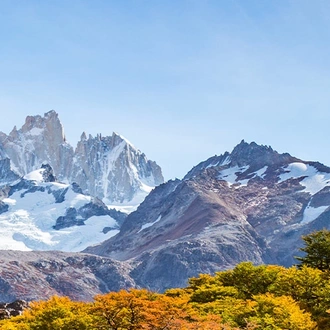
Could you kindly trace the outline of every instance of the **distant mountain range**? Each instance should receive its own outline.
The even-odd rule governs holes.
[[[7,252],[0,253],[4,266],[0,266],[0,300],[9,300],[8,292],[12,289],[12,298],[32,298],[31,290],[26,296],[16,280],[12,280],[14,273],[22,269],[21,280],[28,284],[36,277],[40,278],[41,293],[33,298],[43,298],[55,293],[68,295],[75,299],[90,299],[92,293],[104,292],[122,287],[138,286],[160,291],[173,287],[185,286],[189,277],[230,268],[242,261],[251,261],[256,264],[272,263],[290,266],[302,245],[301,236],[315,230],[330,227],[330,168],[320,163],[301,160],[287,153],[279,154],[270,147],[242,141],[229,153],[212,157],[192,168],[182,180],[170,180],[164,184],[160,167],[146,157],[121,136],[115,133],[110,137],[87,137],[84,133],[75,151],[65,141],[62,127],[55,112],[51,111],[43,116],[28,117],[25,124],[20,130],[15,129],[8,135],[0,133],[0,249],[33,250],[62,250],[68,253],[50,252],[17,252],[17,266],[14,262],[15,257]],[[143,200],[149,190],[148,195],[135,211],[128,214],[109,209],[106,204],[133,204]],[[81,273],[76,272],[79,267],[93,274],[88,290]],[[118,286],[110,285],[109,278],[111,272],[122,280]],[[76,279],[80,281],[81,294],[77,295]],[[56,266],[48,266],[53,255]],[[85,253],[72,253],[83,249]],[[102,267],[103,262],[112,267]],[[63,275],[66,279],[61,286]]]

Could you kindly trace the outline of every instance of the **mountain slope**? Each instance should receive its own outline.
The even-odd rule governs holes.
[[[11,302],[17,299],[32,300],[43,300],[55,295],[60,295],[69,296],[72,300],[91,301],[96,294],[105,293],[111,291],[118,291],[121,289],[127,289],[135,286],[134,280],[129,276],[130,266],[124,263],[114,261],[110,259],[79,253],[67,253],[55,251],[45,252],[0,251],[0,302]]]
[[[130,214],[124,222],[119,233],[100,245],[85,250],[97,254],[131,262],[135,267],[132,273],[138,284],[146,284],[152,289],[163,290],[169,287],[184,285],[188,277],[197,275],[202,272],[211,272],[232,267],[239,262],[249,260],[255,263],[275,263],[290,265],[294,262],[293,256],[298,254],[297,248],[302,244],[299,236],[322,226],[330,228],[330,168],[319,163],[302,161],[288,154],[280,154],[268,147],[242,141],[231,153],[213,157],[201,163],[191,170],[182,181],[171,181],[155,188],[135,212]]]
[[[80,188],[75,184],[70,185],[57,182],[50,165],[43,165],[41,169],[31,172],[3,191],[3,198],[0,207],[1,211],[0,218],[1,229],[0,234],[0,249],[23,250],[46,250],[81,251],[90,245],[102,242],[117,233],[125,215],[115,210],[110,210],[99,200],[83,194]]]

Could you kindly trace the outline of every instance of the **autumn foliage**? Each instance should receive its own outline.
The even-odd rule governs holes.
[[[214,276],[203,274],[196,278],[190,278],[188,287],[181,289],[172,289],[162,294],[140,289],[124,290],[96,296],[93,302],[75,302],[66,297],[53,297],[46,301],[32,302],[22,315],[0,322],[0,330],[82,330],[86,329],[113,330],[229,330],[239,329],[252,330],[258,329],[275,330],[285,329],[292,330],[330,329],[330,288],[329,273],[305,266],[286,268],[278,266],[255,266],[250,263],[241,263],[233,269],[216,273]]]

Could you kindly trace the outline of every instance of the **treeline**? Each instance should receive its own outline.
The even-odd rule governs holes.
[[[191,329],[210,330],[217,329],[228,330],[241,329],[252,330],[256,329],[269,330],[293,330],[330,329],[330,275],[329,271],[330,259],[324,256],[329,252],[330,257],[330,233],[323,231],[304,237],[306,245],[304,249],[306,256],[300,259],[301,263],[299,267],[284,268],[280,266],[266,265],[256,266],[247,262],[237,265],[234,269],[218,272],[213,276],[203,274],[196,278],[190,278],[188,287],[181,289],[171,289],[162,294],[136,289],[105,294],[96,296],[93,302],[88,303],[71,301],[68,297],[53,297],[47,301],[32,302],[22,315],[0,322],[0,330],[82,330],[86,329],[123,330],[187,330]]]
[[[173,329],[221,329],[225,330],[242,329],[290,329],[295,330],[330,329],[330,315],[327,311],[330,307],[330,285],[328,273],[320,270],[304,266],[300,269],[293,267],[288,269],[278,266],[254,266],[250,263],[241,263],[232,270],[219,272],[214,275],[203,275],[189,280],[189,286],[183,289],[172,289],[162,294],[155,293],[145,290],[134,289],[129,291],[112,292],[104,295],[97,295],[92,303],[75,302],[66,297],[54,297],[46,301],[32,302],[30,309],[25,310],[22,315],[0,322],[0,328],[4,330],[22,329],[27,330],[71,330],[98,329],[121,330],[146,329],[150,330]]]

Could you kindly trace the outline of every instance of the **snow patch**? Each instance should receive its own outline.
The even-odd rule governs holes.
[[[41,182],[43,181],[43,171],[44,173],[45,169],[39,169],[34,171],[33,171],[27,174],[23,177],[24,179],[32,181]]]
[[[210,164],[205,167],[207,169],[212,167],[221,166],[228,165],[230,162],[231,161],[230,156],[227,156],[222,162],[220,161],[216,163],[212,163]]]
[[[329,206],[321,206],[316,208],[312,207],[308,204],[304,211],[303,218],[301,222],[301,224],[306,224],[311,222],[320,216]]]
[[[154,186],[150,186],[140,181],[140,188],[135,194],[132,200],[128,201],[120,202],[122,203],[111,202],[107,199],[103,199],[103,201],[107,206],[110,209],[115,209],[124,213],[128,214],[132,212],[137,210],[138,206],[143,202],[146,197],[154,188]]]
[[[122,152],[127,142],[123,141],[121,143],[108,152],[102,163],[100,164],[102,169],[103,176],[102,179],[103,187],[103,192],[104,196],[108,196],[109,176],[111,172],[112,172],[115,167],[115,163]]]
[[[314,166],[308,165],[301,163],[296,162],[290,164],[285,168],[286,172],[280,175],[279,183],[283,182],[289,179],[293,178],[293,179],[297,178],[306,177],[299,183],[305,187],[304,192],[307,192],[313,195],[320,191],[327,186],[330,186],[330,173],[319,172]]]
[[[72,251],[76,252],[81,251],[91,245],[98,244],[118,233],[118,229],[111,229],[105,234],[103,228],[117,228],[117,222],[109,216],[94,216],[86,220],[83,225],[70,227],[57,230],[53,228],[58,217],[64,216],[69,208],[74,208],[78,209],[86,204],[91,202],[91,197],[75,193],[69,185],[48,183],[38,183],[38,185],[45,188],[45,192],[39,191],[25,194],[21,197],[22,191],[18,191],[2,201],[9,206],[8,211],[0,215],[0,249],[6,249],[27,251],[32,250],[49,250]],[[62,203],[57,203],[52,192],[65,188],[69,188]]]
[[[33,136],[37,136],[42,134],[44,130],[45,129],[41,128],[34,127],[27,133]]]
[[[235,173],[241,173],[245,171],[250,167],[248,166],[240,167],[236,166],[220,171],[220,172],[218,176],[218,179],[227,181],[226,182],[230,188],[233,184],[238,183],[237,180],[237,174]]]
[[[144,224],[138,232],[139,233],[145,229],[150,227],[153,226],[153,225],[161,220],[162,216],[161,215],[153,222]]]
[[[237,181],[237,183],[240,183],[240,186],[238,188],[243,186],[247,186],[247,185],[249,181],[257,176],[264,178],[265,173],[267,170],[268,166],[266,166],[256,171],[249,174],[249,178],[247,179]]]
[[[134,149],[136,149],[134,145],[127,139],[123,136],[116,132],[114,133],[121,138],[125,143],[129,145]]]
[[[255,176],[260,176],[258,177],[264,178],[266,172],[268,168],[268,166],[264,166],[264,167],[253,173],[255,173]]]
[[[10,205],[15,205],[16,204],[16,200],[9,198],[4,198],[2,201],[7,204]]]

